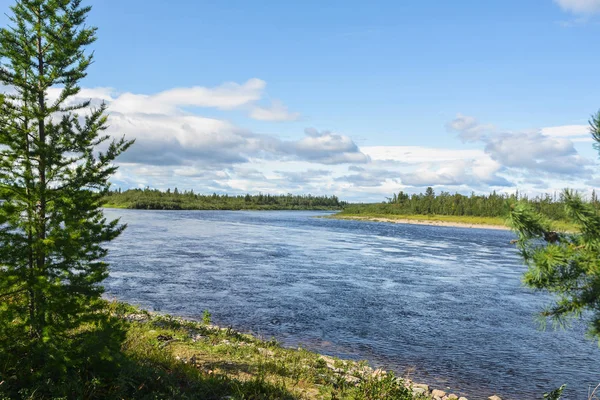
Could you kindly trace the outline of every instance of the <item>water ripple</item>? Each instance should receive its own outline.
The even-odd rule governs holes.
[[[533,316],[550,298],[523,288],[520,281],[524,268],[514,247],[509,244],[513,234],[504,231],[332,220],[311,217],[322,214],[307,212],[235,212],[106,210],[108,218],[121,217],[129,226],[123,235],[110,245],[111,274],[106,282],[107,294],[148,308],[199,319],[204,309],[209,309],[216,323],[233,326],[267,337],[274,336],[291,346],[302,345],[320,352],[355,359],[367,359],[374,364],[401,372],[410,370],[415,378],[475,398],[497,392],[514,399],[539,398],[541,393],[565,383],[569,385],[568,399],[585,399],[588,386],[600,382],[599,350],[596,343],[583,338],[584,324],[576,324],[571,331],[539,331]]]

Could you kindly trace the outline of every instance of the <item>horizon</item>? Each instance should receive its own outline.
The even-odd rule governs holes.
[[[105,1],[91,2],[90,24],[99,27],[98,41],[91,46],[96,57],[78,97],[109,104],[109,135],[136,138],[136,144],[119,159],[120,169],[111,182],[122,189],[150,187],[163,190],[176,186],[181,190],[235,195],[248,193],[333,195],[350,202],[382,201],[397,192],[420,193],[427,187],[452,193],[553,193],[567,187],[587,193],[600,187],[597,156],[586,120],[600,108],[591,88],[600,82],[593,63],[600,57],[589,51],[600,28],[600,0],[546,0],[525,4],[515,1],[451,4],[439,1],[405,4],[382,0],[375,5],[357,1],[322,4],[310,1],[299,4],[230,2],[201,4],[188,0],[169,6],[158,0]],[[0,0],[0,5],[6,12],[12,1]]]

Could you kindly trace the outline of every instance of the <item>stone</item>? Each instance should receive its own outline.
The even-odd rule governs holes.
[[[431,392],[433,393],[431,393],[434,398],[436,397],[441,399],[442,398],[445,396],[446,396],[446,392],[445,392],[441,390],[436,389]]]
[[[427,384],[423,384],[413,383],[412,386],[413,390],[415,388],[420,388],[424,390],[425,392],[429,392],[430,389],[428,385]]]
[[[425,385],[424,383],[413,383],[411,386],[413,392],[414,394],[416,390],[418,393],[428,395],[429,393],[429,385]]]
[[[464,397],[461,397],[457,400],[468,400],[468,399]]]
[[[487,399],[490,400],[502,400],[501,397],[497,396],[498,395],[495,395],[491,396]]]
[[[424,388],[420,387],[412,387],[412,391],[413,395],[427,395],[428,393]]]
[[[192,341],[195,342],[203,340],[207,337],[204,336],[199,334],[196,334],[196,335],[192,337]]]
[[[458,400],[458,396],[454,394],[449,394],[448,396],[448,400]]]

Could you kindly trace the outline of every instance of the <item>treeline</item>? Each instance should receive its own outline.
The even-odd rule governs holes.
[[[509,195],[494,192],[487,195],[477,195],[473,193],[469,196],[457,193],[441,192],[437,194],[430,186],[425,193],[417,194],[409,194],[401,191],[389,198],[386,202],[366,204],[354,204],[346,206],[343,213],[352,214],[386,214],[409,215],[443,215],[489,217],[505,217],[508,213],[508,200],[527,202],[537,211],[549,218],[555,220],[562,220],[566,219],[565,210],[565,204],[561,194],[546,194],[542,196],[530,197],[517,193]],[[600,204],[594,191],[589,201],[599,210]]]
[[[136,209],[171,210],[238,210],[251,209],[270,210],[338,210],[344,207],[347,203],[340,200],[335,196],[291,195],[293,194],[279,195],[262,194],[252,195],[248,194],[233,196],[226,194],[222,195],[214,193],[210,195],[196,194],[193,190],[180,192],[176,187],[173,191],[169,190],[163,191],[148,188],[144,189],[132,189],[124,191],[119,190],[109,192],[104,199],[107,207]]]

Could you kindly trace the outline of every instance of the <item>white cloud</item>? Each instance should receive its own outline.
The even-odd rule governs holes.
[[[551,127],[542,128],[540,131],[543,135],[551,137],[560,137],[567,138],[574,143],[582,142],[589,143],[593,142],[593,140],[590,133],[590,129],[589,125],[567,125],[563,126]]]
[[[258,134],[226,120],[202,116],[196,107],[209,107],[224,110],[238,109],[248,113],[251,118],[267,121],[283,121],[297,119],[299,115],[290,111],[279,100],[266,107],[257,106],[264,98],[265,83],[260,80],[250,80],[242,84],[226,84],[211,88],[179,88],[151,95],[129,93],[119,94],[109,88],[82,89],[76,101],[91,99],[93,104],[108,103],[110,116],[108,133],[115,137],[136,138],[136,144],[118,160],[122,167],[113,180],[124,188],[149,186],[163,188],[193,189],[201,193],[222,192],[237,194],[249,192],[335,194],[347,200],[379,201],[399,190],[418,192],[431,185],[437,190],[486,192],[492,189],[510,191],[515,184],[523,191],[568,186],[573,182],[593,181],[589,161],[580,156],[573,145],[575,141],[590,139],[585,125],[574,125],[544,128],[528,132],[501,132],[491,125],[480,124],[475,117],[460,114],[445,127],[470,143],[469,148],[455,149],[421,146],[358,146],[352,138],[342,133],[308,128],[293,139],[283,139],[275,134]]]
[[[162,114],[173,114],[181,111],[181,107],[202,107],[229,110],[248,105],[261,99],[266,83],[259,79],[253,78],[242,84],[230,82],[213,88],[200,87],[178,88],[165,91],[152,95],[147,95],[128,93],[124,93],[113,100],[111,105],[113,109],[123,113]]]
[[[420,187],[444,185],[448,186],[480,188],[487,186],[508,186],[512,185],[507,179],[499,175],[502,166],[482,150],[462,149],[458,150],[417,146],[376,146],[360,148],[363,152],[371,157],[372,163],[365,168],[379,168],[384,166],[397,171],[395,177],[400,179],[403,185]]]
[[[405,163],[417,163],[437,161],[456,160],[464,159],[468,158],[473,159],[486,158],[486,154],[481,150],[465,149],[453,149],[435,148],[423,146],[367,146],[360,149],[374,161],[393,161]]]
[[[326,131],[318,131],[313,128],[308,128],[304,130],[306,136],[301,140],[284,144],[284,148],[288,149],[287,151],[294,153],[308,160],[325,164],[358,163],[365,163],[369,162],[369,157],[360,151],[358,147],[350,137]]]
[[[573,137],[590,136],[590,130],[589,125],[566,125],[564,126],[548,127],[540,129],[540,132],[544,135],[552,137]]]
[[[454,129],[464,141],[464,135],[470,132],[476,132],[487,131],[486,135],[469,135],[471,142],[479,142],[485,145],[484,150],[490,157],[505,169],[519,169],[531,174],[557,174],[582,177],[587,176],[591,173],[588,167],[592,162],[580,156],[574,146],[574,140],[583,141],[588,134],[586,125],[571,125],[543,128],[537,131],[509,132],[498,131],[490,125],[480,125],[474,117],[468,117],[459,114],[458,118],[447,124],[456,128]]]
[[[592,14],[600,12],[600,0],[554,0],[563,10],[576,14]]]
[[[486,133],[494,129],[493,125],[483,125],[478,122],[476,118],[470,116],[466,116],[459,113],[456,118],[446,124],[446,129],[451,132],[457,132],[463,142],[471,142],[478,141],[485,137]]]
[[[506,167],[523,168],[532,171],[539,170],[544,172],[576,175],[585,173],[588,162],[578,154],[571,140],[561,137],[551,137],[538,132],[532,133],[511,133],[494,135],[486,143],[485,150],[492,158]]]
[[[152,96],[129,93],[116,95],[113,89],[105,88],[84,89],[70,100],[70,104],[91,100],[91,104],[107,103],[110,116],[108,131],[113,137],[136,139],[136,144],[121,157],[120,161],[128,164],[175,166],[203,165],[212,169],[223,168],[257,159],[297,159],[319,164],[366,163],[368,158],[349,137],[325,131],[307,130],[310,134],[298,140],[282,140],[274,135],[256,134],[224,120],[201,116],[185,107],[214,107],[224,109],[240,107],[254,107],[253,103],[261,97],[265,82],[258,79],[252,79],[243,84],[228,83],[211,89],[199,87],[168,90]],[[281,102],[274,102],[271,109],[253,110],[254,116],[264,120],[288,119],[295,118],[298,114],[289,112]],[[48,95],[52,99],[58,98],[61,89],[53,88]],[[180,176],[190,175],[179,168]]]
[[[92,99],[94,106],[103,102],[110,103],[111,111],[129,115],[136,114],[181,115],[189,114],[189,108],[213,108],[221,110],[228,110],[239,109],[247,111],[250,118],[263,121],[289,121],[300,118],[300,113],[291,111],[280,101],[275,99],[269,107],[260,107],[257,103],[265,97],[266,82],[255,77],[242,84],[230,82],[211,88],[197,86],[185,88],[176,88],[153,94],[137,94],[128,92],[117,94],[115,90],[108,88],[85,88],[77,95],[68,100],[70,105]],[[49,93],[50,100],[56,100],[60,92],[60,88],[50,88]]]
[[[256,106],[251,110],[249,116],[255,120],[266,121],[292,121],[296,120],[300,117],[300,113],[296,112],[290,112],[286,106],[282,102],[278,100],[274,100],[269,108]]]

